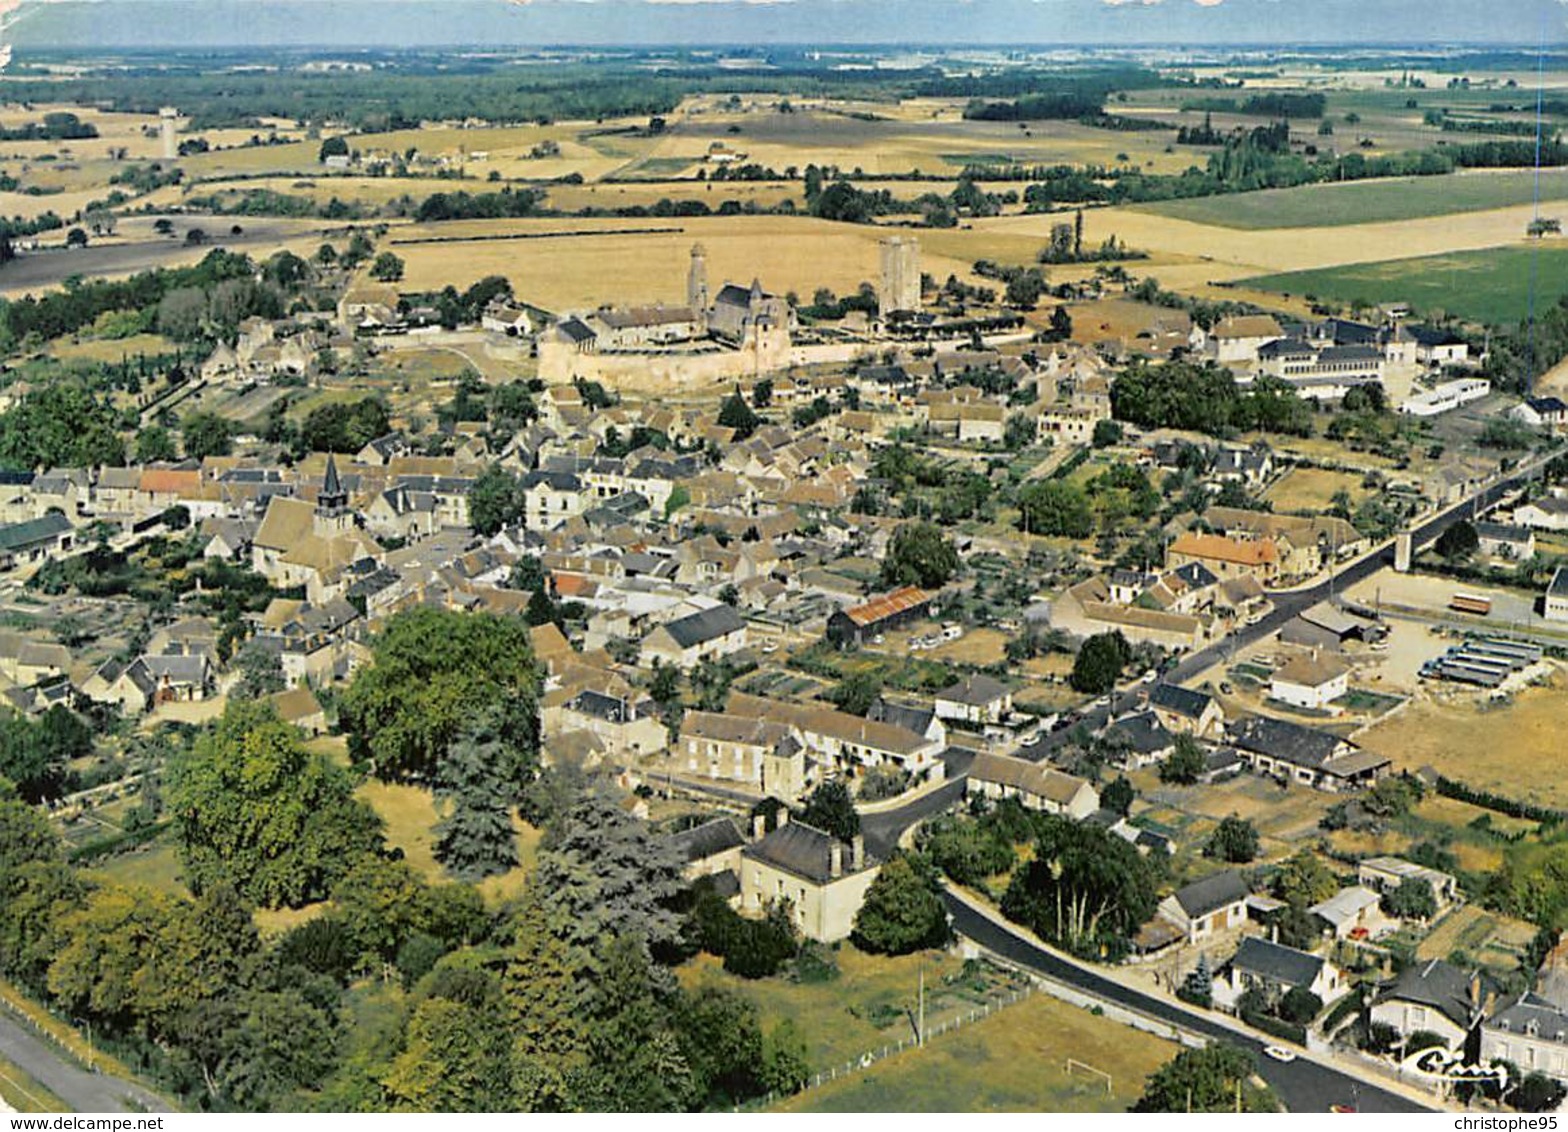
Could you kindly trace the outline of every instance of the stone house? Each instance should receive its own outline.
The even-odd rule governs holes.
[[[799,932],[807,938],[826,944],[849,937],[866,893],[879,872],[880,865],[866,856],[863,838],[857,834],[848,844],[822,831],[788,819],[788,811],[780,811],[780,826],[741,850],[741,910],[749,915],[763,915],[771,903],[787,901]]]

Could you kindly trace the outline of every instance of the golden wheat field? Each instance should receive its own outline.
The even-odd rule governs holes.
[[[888,233],[882,229],[793,217],[760,216],[630,220],[605,218],[459,222],[398,228],[388,246],[406,261],[404,287],[410,290],[438,289],[450,283],[462,288],[488,275],[499,274],[511,279],[519,296],[551,310],[570,310],[606,303],[683,303],[691,245],[700,241],[707,249],[710,292],[727,280],[749,285],[755,277],[777,294],[795,291],[807,302],[816,288],[825,286],[843,294],[878,278],[878,239]],[[968,270],[967,262],[929,254],[922,257],[922,270],[941,276]],[[453,242],[418,244],[405,241],[422,237],[470,237]],[[530,239],[472,239],[500,235],[530,235]]]

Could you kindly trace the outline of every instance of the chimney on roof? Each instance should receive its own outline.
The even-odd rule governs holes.
[[[843,874],[843,843],[836,837],[830,842],[829,853],[829,872],[831,878],[840,878]]]
[[[765,836],[766,830],[766,816],[761,813],[754,815],[752,831],[754,840],[760,840]]]
[[[864,838],[862,834],[856,833],[851,840],[851,871],[856,872],[862,871],[865,865]]]
[[[1479,970],[1472,973],[1470,981],[1470,1000],[1473,1007],[1479,1009],[1481,1005],[1481,980]]]
[[[777,827],[782,827],[788,824],[790,817],[790,809],[786,806],[780,806],[777,812],[776,823]]]

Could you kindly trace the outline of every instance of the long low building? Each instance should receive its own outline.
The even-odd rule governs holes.
[[[1398,413],[1419,417],[1431,417],[1450,411],[1470,402],[1483,399],[1491,393],[1491,382],[1481,378],[1463,378],[1443,383],[1407,398],[1398,406]]]
[[[1100,809],[1100,794],[1087,780],[1024,759],[988,753],[977,755],[966,777],[965,795],[994,799],[1017,799],[1024,808],[1082,820]]]

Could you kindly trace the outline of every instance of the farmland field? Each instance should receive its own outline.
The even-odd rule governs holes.
[[[1416,770],[1429,764],[1441,773],[1477,789],[1494,791],[1510,798],[1558,808],[1568,808],[1568,786],[1560,772],[1562,705],[1562,687],[1526,689],[1510,705],[1477,712],[1473,706],[1445,706],[1423,701],[1368,730],[1358,740],[1367,750],[1393,758],[1396,769]]]
[[[1244,286],[1260,290],[1306,295],[1343,303],[1364,300],[1370,302],[1405,301],[1423,315],[1440,310],[1484,324],[1508,324],[1528,317],[1532,288],[1538,312],[1568,292],[1568,247],[1548,243],[1536,247],[1520,246],[1378,262],[1257,277],[1241,281]]]
[[[707,248],[710,287],[726,280],[748,283],[755,277],[770,291],[808,296],[822,285],[843,294],[877,277],[880,229],[802,218],[761,216],[747,217],[660,219],[566,219],[456,222],[401,228],[390,246],[406,263],[406,290],[438,290],[449,282],[460,288],[495,273],[511,279],[520,297],[552,311],[562,311],[614,301],[630,303],[683,302],[690,247],[700,240]],[[921,269],[943,278],[952,271],[967,274],[969,263],[925,254]],[[464,238],[459,241],[421,244],[400,242],[419,237]],[[481,237],[514,234],[544,235],[533,239],[477,239]]]
[[[1443,176],[1384,179],[1260,191],[1135,206],[1141,211],[1221,227],[1250,230],[1307,227],[1329,227],[1411,219],[1524,205],[1535,201],[1535,174],[1531,171],[1487,171]],[[1542,201],[1568,201],[1568,170],[1552,169],[1540,173],[1540,193]]]
[[[786,1101],[778,1109],[790,1112],[940,1112],[945,1111],[1122,1112],[1140,1096],[1147,1077],[1177,1053],[1175,1045],[1039,993],[982,1021],[934,1039],[922,1050],[911,1050]],[[1103,1079],[1081,1071],[1065,1072],[1069,1056],[1112,1076],[1109,1096]]]

